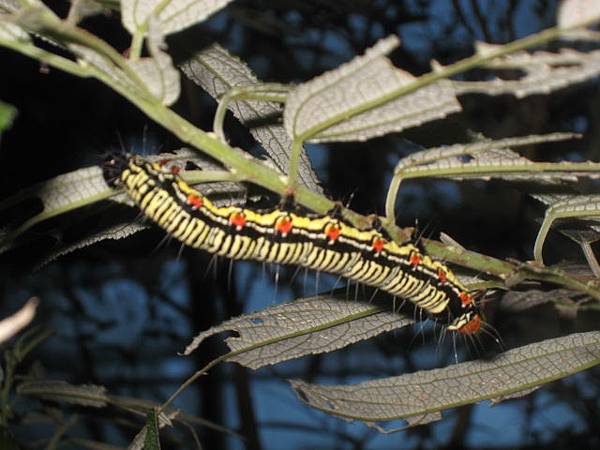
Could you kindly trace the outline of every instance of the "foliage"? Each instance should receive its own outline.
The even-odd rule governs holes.
[[[449,65],[432,64],[431,71],[418,77],[393,65],[387,56],[401,45],[397,36],[385,37],[351,61],[299,85],[260,82],[245,63],[217,43],[197,52],[176,67],[166,47],[165,38],[205,19],[230,3],[226,1],[109,2],[75,1],[64,20],[38,0],[0,0],[0,45],[75,76],[95,78],[121,95],[187,145],[203,155],[183,149],[168,154],[171,163],[194,169],[182,171],[184,178],[210,196],[227,193],[227,203],[247,201],[246,184],[258,185],[278,196],[292,191],[299,206],[324,214],[335,205],[324,195],[303,147],[309,143],[362,142],[442,119],[463,110],[459,97],[468,94],[529,96],[546,95],[600,75],[599,52],[576,49],[567,41],[566,47],[552,52],[528,49],[571,37],[593,42],[598,37],[586,28],[600,20],[597,10],[576,21],[566,6],[557,26],[501,46],[479,45],[474,55]],[[500,139],[477,136],[470,142],[420,150],[398,161],[388,190],[383,225],[399,242],[412,232],[396,225],[397,194],[402,182],[418,177],[527,183],[527,192],[549,205],[535,245],[535,262],[504,260],[464,249],[458,244],[423,239],[425,248],[432,255],[483,276],[484,280],[471,280],[470,287],[508,291],[550,284],[561,289],[539,294],[543,301],[559,303],[566,296],[581,305],[596,305],[600,298],[598,284],[578,272],[543,266],[542,245],[551,226],[556,219],[575,218],[588,234],[568,234],[580,243],[596,276],[598,265],[588,245],[597,238],[598,197],[578,191],[578,183],[598,178],[600,165],[594,162],[534,161],[513,150],[523,146],[579,138],[576,133],[553,133]],[[201,368],[160,406],[109,395],[102,385],[76,385],[46,380],[25,381],[15,389],[17,395],[70,403],[89,408],[117,407],[147,416],[147,424],[136,437],[132,448],[160,448],[159,429],[193,421],[169,406],[181,392],[220,362],[231,361],[253,369],[312,354],[326,353],[388,331],[397,330],[414,321],[383,304],[349,303],[344,295],[324,295],[302,299],[229,320],[199,334],[184,352],[190,355],[208,336],[233,329],[239,336],[225,340],[230,351]],[[487,399],[494,402],[528,393],[545,384],[600,363],[600,334],[592,330],[514,348],[489,361],[470,361],[443,368],[342,386],[326,386],[293,380],[290,385],[308,405],[349,420],[359,420],[380,429],[378,422],[405,419],[411,426],[439,419],[442,410]],[[13,207],[30,198],[40,199],[44,210],[13,227],[2,229],[0,250],[16,249],[33,226],[103,200],[127,204],[125,196],[108,188],[97,165],[67,173],[3,200],[0,208]],[[179,96],[182,73],[219,101],[212,132],[203,131],[172,109]],[[107,6],[121,11],[122,24],[132,37],[127,57],[79,24],[86,16],[103,11]],[[248,128],[267,156],[266,162],[228,143],[224,127],[227,109]],[[146,227],[123,221],[48,254],[46,261],[102,240],[126,238]],[[17,358],[6,356],[3,425],[13,417],[8,394]],[[368,226],[370,218],[344,207],[343,215],[357,226]],[[56,445],[75,423],[62,418],[49,447]],[[488,75],[504,70],[522,71],[524,76],[510,81]],[[481,79],[467,79],[477,67]],[[204,158],[214,158],[220,166]]]

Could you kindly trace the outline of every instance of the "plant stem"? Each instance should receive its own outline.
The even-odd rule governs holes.
[[[558,38],[570,31],[588,26],[600,20],[597,16],[571,27],[565,28],[554,27],[498,47],[483,54],[477,53],[470,57],[421,76],[414,81],[371,101],[363,103],[358,106],[330,118],[307,130],[296,138],[304,143],[321,132],[341,122],[349,119],[357,115],[376,108],[397,98],[416,91],[423,87],[455,75],[486,64],[497,58],[522,50],[549,42]]]

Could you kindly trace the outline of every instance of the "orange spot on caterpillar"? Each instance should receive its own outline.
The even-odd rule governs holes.
[[[380,253],[383,249],[385,245],[385,240],[378,237],[374,237],[372,244],[372,248],[376,254]]]
[[[410,257],[409,262],[413,267],[416,267],[421,264],[423,259],[421,255],[417,253],[413,253]]]
[[[175,165],[170,168],[170,172],[175,175],[179,174],[181,169],[179,166],[178,166]]]
[[[339,237],[341,233],[341,229],[339,225],[335,224],[333,224],[328,226],[325,232],[326,236],[329,240],[329,244],[333,244]]]
[[[471,295],[469,293],[465,292],[461,292],[459,295],[459,297],[462,303],[462,306],[465,307],[470,305],[473,303],[473,299]]]
[[[442,284],[447,282],[447,276],[446,272],[442,269],[438,269],[438,271],[437,276],[440,283],[442,283]]]
[[[279,219],[276,223],[275,228],[277,232],[279,232],[284,238],[291,231],[293,227],[292,220],[289,216],[284,216]]]
[[[471,320],[457,330],[460,333],[464,335],[473,334],[478,333],[481,328],[481,317],[476,313]]]
[[[194,194],[189,194],[187,198],[187,203],[192,206],[193,209],[197,209],[203,206],[203,201],[202,197],[199,196]]]
[[[230,217],[230,223],[234,226],[235,226],[237,231],[239,231],[245,226],[246,222],[246,216],[241,212],[234,212]]]

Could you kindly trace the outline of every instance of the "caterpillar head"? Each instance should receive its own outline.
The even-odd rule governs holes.
[[[457,301],[451,301],[449,305],[452,317],[447,327],[448,330],[455,331],[465,335],[477,334],[480,330],[482,325],[482,316],[480,310],[475,301],[475,297],[481,293],[476,293],[473,295],[466,291],[461,291],[459,295]]]
[[[102,165],[103,176],[108,185],[112,187],[116,187],[119,182],[121,174],[128,166],[130,157],[128,155],[120,153],[122,154],[117,154],[109,155],[104,161]]]

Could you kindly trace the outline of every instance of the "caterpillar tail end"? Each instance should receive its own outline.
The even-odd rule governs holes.
[[[457,332],[464,335],[470,335],[477,334],[481,330],[482,324],[482,318],[478,310],[474,307],[473,307],[454,319],[447,327],[448,330]]]

